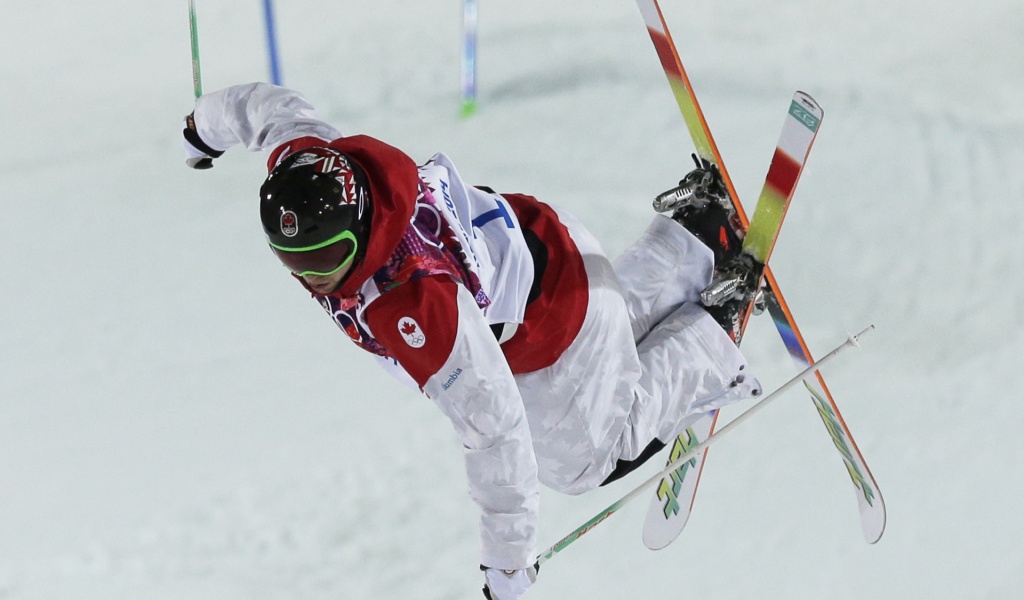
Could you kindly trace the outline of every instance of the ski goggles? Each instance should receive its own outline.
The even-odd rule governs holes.
[[[269,244],[275,254],[286,268],[299,277],[310,276],[330,276],[347,267],[354,259],[358,246],[355,236],[351,231],[344,231],[339,235],[319,244],[303,248],[287,248],[273,244]]]

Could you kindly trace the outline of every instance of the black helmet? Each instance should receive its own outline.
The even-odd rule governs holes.
[[[333,273],[350,263],[357,255],[365,252],[372,212],[366,175],[360,167],[343,153],[327,147],[315,147],[299,151],[287,157],[273,169],[261,188],[261,220],[269,244],[283,264],[298,275],[325,275]]]

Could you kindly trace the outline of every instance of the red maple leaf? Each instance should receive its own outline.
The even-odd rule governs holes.
[[[416,332],[417,328],[416,324],[412,322],[403,322],[400,328],[401,332],[405,335],[411,335]]]

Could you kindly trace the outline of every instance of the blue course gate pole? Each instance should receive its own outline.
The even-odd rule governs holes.
[[[477,35],[478,25],[477,4],[476,0],[464,0],[463,21],[463,42],[461,82],[461,116],[466,117],[472,115],[477,109]]]
[[[270,68],[271,82],[276,85],[281,85],[282,79],[279,65],[275,23],[272,0],[263,0],[265,19]]]

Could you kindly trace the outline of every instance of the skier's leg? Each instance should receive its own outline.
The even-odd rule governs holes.
[[[638,389],[656,399],[647,407],[639,403],[637,408],[644,411],[647,419],[657,423],[657,437],[667,443],[703,414],[742,399],[761,394],[760,384],[749,371],[745,357],[712,317],[701,307],[695,304],[685,304],[658,324],[637,348],[642,367]]]
[[[581,332],[555,364],[541,370],[516,376],[532,433],[542,483],[565,493],[582,493],[603,483],[621,461],[636,461],[656,438],[672,441],[680,425],[695,414],[749,395],[754,379],[732,386],[743,372],[743,359],[734,345],[704,310],[692,304],[668,308],[665,300],[700,291],[700,282],[685,291],[671,282],[659,282],[661,292],[645,304],[647,317],[658,311],[666,312],[637,348],[624,294],[619,287],[619,278],[596,241],[574,218],[558,213],[583,257],[587,274],[589,295],[587,312]],[[681,230],[679,225],[661,217],[648,233],[677,240],[664,225]],[[652,258],[657,258],[657,243],[640,244],[651,251]],[[642,258],[643,252],[634,251],[635,260]]]
[[[709,411],[761,393],[760,384],[748,371],[744,358],[712,317],[701,307],[688,302],[656,326],[638,347],[642,374],[635,390],[635,397],[628,424],[648,424],[643,427],[626,427],[619,445],[623,450],[613,470],[602,485],[612,482],[636,469]]]
[[[605,478],[622,450],[619,443],[631,409],[634,388],[641,375],[641,367],[621,290],[615,272],[596,239],[571,215],[557,211],[582,257],[586,272],[588,285],[587,309],[583,324],[577,336],[554,364],[546,368],[516,376],[530,426],[538,467],[538,479],[547,486],[566,493],[581,493],[594,488]]]
[[[635,342],[641,341],[654,326],[685,302],[697,302],[700,293],[711,281],[713,270],[713,256],[712,251],[678,223],[663,215],[656,215],[653,221],[637,241],[615,260],[614,265],[626,304]]]

